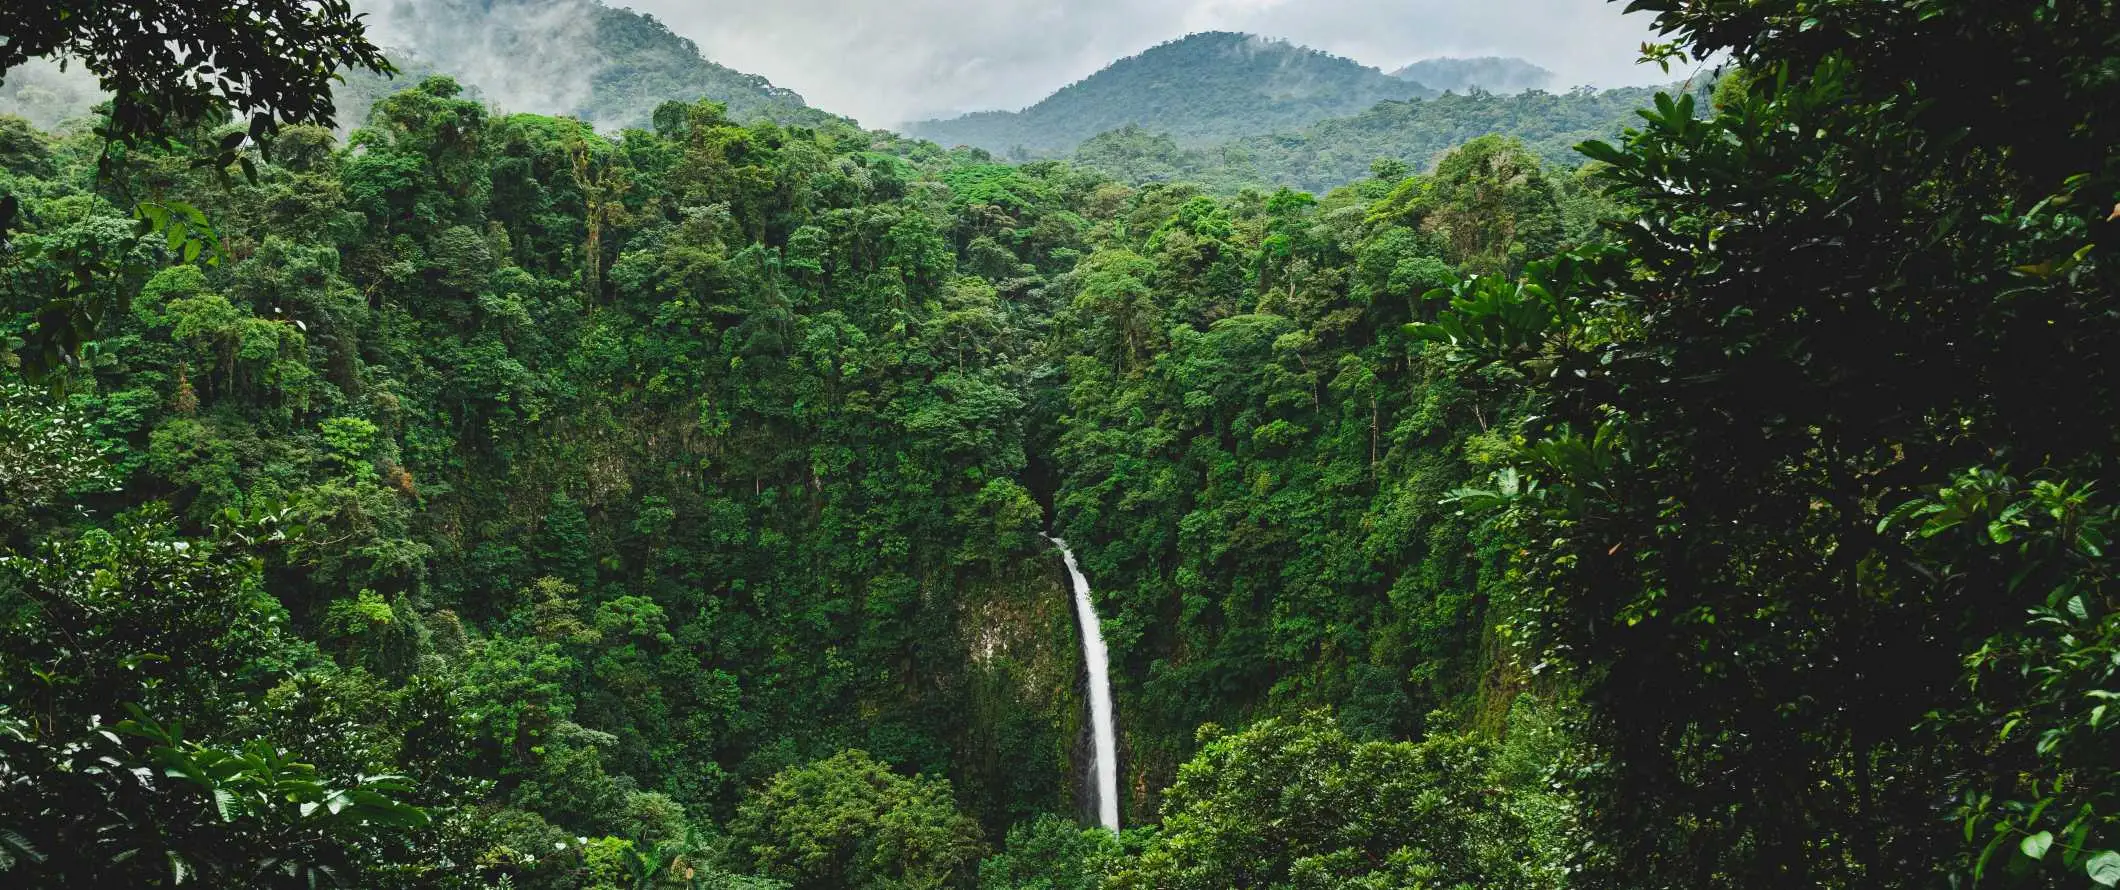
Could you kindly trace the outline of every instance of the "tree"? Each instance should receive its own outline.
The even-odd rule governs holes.
[[[341,70],[360,68],[380,74],[394,70],[366,35],[366,25],[345,0],[259,0],[234,11],[184,2],[107,3],[72,0],[22,0],[0,11],[0,76],[33,58],[78,62],[95,75],[112,98],[110,116],[101,133],[126,145],[168,138],[174,123],[216,118],[230,108],[251,123],[250,138],[265,137],[281,124],[332,124],[334,116],[331,89]]]
[[[1540,161],[1515,140],[1488,134],[1446,153],[1432,176],[1408,180],[1374,212],[1377,218],[1415,225],[1441,238],[1449,260],[1476,274],[1514,274],[1529,259],[1548,255],[1560,247],[1561,224],[1559,198]]]
[[[232,110],[247,122],[247,129],[221,136],[213,154],[199,162],[222,169],[239,162],[254,179],[254,162],[235,153],[246,139],[264,146],[282,124],[332,124],[335,112],[330,88],[342,69],[361,68],[380,74],[393,71],[346,0],[259,0],[234,10],[184,2],[109,3],[74,0],[24,0],[0,9],[0,77],[30,59],[47,58],[84,65],[111,95],[110,111],[97,131],[106,141],[99,172],[112,173],[111,146],[166,145],[191,127],[218,125]],[[91,284],[115,270],[104,258],[73,256],[69,273],[24,337],[26,349],[13,355],[32,376],[78,360],[78,351],[112,309],[111,301]],[[196,257],[216,238],[206,216],[186,203],[159,201],[140,205],[143,229],[168,233],[170,246]],[[0,190],[0,247],[5,245],[22,209],[20,196]]]
[[[900,776],[861,750],[848,750],[827,759],[784,770],[744,802],[731,829],[739,851],[768,876],[789,879],[798,890],[909,890],[969,886],[982,850],[978,826],[956,810],[947,780]]]
[[[979,872],[981,890],[1098,890],[1123,856],[1120,840],[1114,833],[1101,827],[1086,827],[1066,817],[1049,814],[1010,828],[1004,850],[982,861]]]
[[[0,380],[0,525],[10,530],[8,537],[0,537],[0,546],[23,543],[9,539],[34,529],[33,518],[67,503],[74,487],[107,481],[109,474],[104,455],[83,431],[84,419],[74,412],[51,405],[42,393],[18,381]]]
[[[31,552],[0,552],[0,859],[0,873],[42,887],[159,886],[190,881],[279,887],[361,882],[363,869],[380,864],[379,846],[427,824],[428,814],[397,799],[411,788],[407,781],[387,775],[327,776],[270,740],[187,739],[183,720],[224,731],[287,657],[283,610],[260,590],[259,562],[231,545],[179,536],[161,511],[150,509],[105,529],[46,535]],[[52,495],[108,480],[61,425],[70,414],[14,391],[0,412],[0,430],[41,432],[11,458],[30,467],[1,478],[0,504],[40,505]]]
[[[2101,147],[2120,134],[2120,85],[2107,72],[2120,32],[2112,7],[1913,0],[1904,3],[1640,0],[1672,40],[1652,55],[1730,59],[1746,71],[1705,121],[1690,97],[1662,97],[1619,145],[1584,145],[1633,221],[1614,230],[1621,252],[1542,267],[1526,285],[1479,284],[1431,334],[1482,369],[1529,381],[1539,400],[1507,476],[1483,496],[1520,506],[1537,606],[1523,626],[1576,665],[1604,765],[1591,785],[1595,887],[1914,887],[1951,880],[2120,881],[2111,735],[2092,713],[2108,669],[2088,654],[2111,640],[2111,559],[2101,542],[2114,483],[2120,331],[2112,222],[2120,161]]]
[[[1503,806],[1504,794],[1491,784],[1492,752],[1468,737],[1436,736],[1420,743],[1358,741],[1345,734],[1329,716],[1314,712],[1298,720],[1267,719],[1237,733],[1215,737],[1216,727],[1202,728],[1211,740],[1184,766],[1165,797],[1162,826],[1138,859],[1120,868],[1107,886],[1145,890],[1217,890],[1234,887],[1281,888],[1464,886],[1495,888],[1533,888],[1529,866],[1534,859],[1522,819]]]

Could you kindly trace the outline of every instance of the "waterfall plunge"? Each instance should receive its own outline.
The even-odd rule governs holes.
[[[1094,738],[1094,766],[1097,805],[1100,825],[1114,832],[1119,830],[1116,730],[1109,677],[1107,649],[1101,634],[1101,624],[1092,602],[1089,582],[1078,566],[1075,556],[1063,540],[1052,538],[1052,542],[1061,553],[1072,583],[1089,686],[1090,708]]]

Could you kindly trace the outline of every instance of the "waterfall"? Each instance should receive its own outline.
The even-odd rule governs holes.
[[[1089,685],[1090,709],[1094,742],[1094,770],[1099,821],[1103,827],[1115,832],[1119,830],[1116,730],[1109,677],[1107,649],[1101,634],[1101,624],[1092,602],[1089,582],[1078,566],[1075,556],[1062,539],[1050,538],[1061,554],[1071,579]]]

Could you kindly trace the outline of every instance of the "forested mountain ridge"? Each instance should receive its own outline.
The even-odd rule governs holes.
[[[448,74],[503,109],[571,116],[608,130],[649,126],[652,111],[663,102],[710,99],[724,105],[735,121],[769,118],[784,123],[818,123],[833,116],[807,106],[802,97],[757,75],[735,71],[705,59],[694,42],[673,33],[654,17],[594,0],[370,0],[382,38],[398,49],[392,57],[412,74],[388,86],[369,75],[340,90],[348,127],[359,124],[375,98],[413,84],[427,73]]]
[[[706,59],[694,42],[674,33],[654,17],[597,0],[368,0],[356,5],[375,26],[399,72],[394,76],[350,71],[334,90],[342,132],[361,125],[375,102],[435,74],[450,75],[474,95],[500,109],[570,116],[609,130],[650,126],[652,111],[664,102],[710,99],[724,105],[734,120],[766,119],[788,124],[817,125],[842,118],[808,106],[800,95],[757,75],[736,71]],[[78,69],[62,75],[55,66],[36,65],[10,72],[0,88],[0,113],[19,114],[47,127],[85,115],[99,97],[94,80]]]
[[[1378,161],[1395,162],[1416,170],[1429,170],[1446,151],[1484,135],[1499,134],[1518,139],[1550,165],[1575,168],[1586,160],[1574,148],[1586,140],[1617,138],[1659,91],[1655,88],[1625,88],[1602,91],[1583,89],[1557,95],[1531,90],[1509,95],[1477,93],[1383,102],[1354,116],[1325,119],[1298,130],[1243,138],[1208,147],[1187,148],[1168,136],[1136,126],[1094,136],[1073,152],[1072,161],[1128,182],[1198,182],[1224,194],[1247,188],[1291,188],[1322,193],[1367,176]],[[1685,88],[1705,97],[1713,82],[1663,88],[1674,92]]]
[[[1020,149],[1033,157],[1060,157],[1094,135],[1131,124],[1168,134],[1184,145],[1196,145],[1301,126],[1322,118],[1353,113],[1383,100],[1432,95],[1432,90],[1390,77],[1357,62],[1281,41],[1232,32],[1204,32],[1171,41],[1121,60],[1019,112],[981,112],[952,119],[914,122],[904,128],[910,135],[948,145],[970,145],[1007,157]]]
[[[1228,194],[1245,186],[1326,191],[1366,175],[1372,162],[1387,158],[1425,169],[1441,152],[1485,133],[1513,134],[1556,165],[1580,163],[1572,145],[1587,138],[1613,138],[1654,90],[1433,96],[1435,89],[1411,88],[1345,59],[1250,35],[1208,33],[1177,40],[1122,61],[1024,111],[909,124],[908,133],[946,145],[967,144],[1002,156],[1038,141],[1033,156],[1071,156],[1078,162],[1128,182],[1191,180]],[[652,109],[667,99],[709,98],[724,105],[734,120],[766,119],[809,127],[844,119],[807,106],[799,96],[760,77],[727,69],[701,57],[697,47],[649,16],[594,0],[380,1],[370,4],[399,71],[394,78],[355,72],[335,89],[342,131],[361,124],[375,101],[435,73],[452,76],[473,96],[504,110],[560,114],[591,122],[605,131],[649,126]],[[48,127],[86,112],[94,97],[92,80],[41,67],[18,71],[0,91],[0,112],[21,113]],[[1466,92],[1460,78],[1518,77],[1543,70],[1514,59],[1438,59],[1412,65],[1445,77],[1445,88]]]
[[[1548,90],[1553,86],[1554,72],[1520,58],[1487,56],[1472,58],[1437,58],[1420,60],[1392,72],[1392,76],[1422,84],[1434,90],[1464,93],[1475,90],[1497,93],[1511,93],[1529,90]]]

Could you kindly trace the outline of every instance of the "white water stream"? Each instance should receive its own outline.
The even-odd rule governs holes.
[[[1093,727],[1097,807],[1100,825],[1114,832],[1119,830],[1116,730],[1108,667],[1107,648],[1101,634],[1101,624],[1092,602],[1089,582],[1078,566],[1075,556],[1063,540],[1052,538],[1052,542],[1060,551],[1071,579],[1089,684],[1090,710]]]

